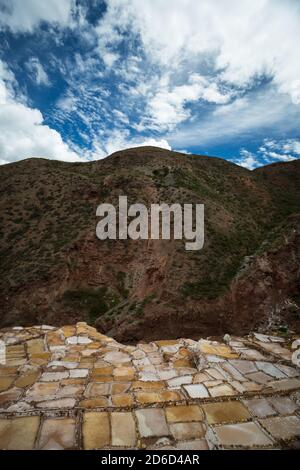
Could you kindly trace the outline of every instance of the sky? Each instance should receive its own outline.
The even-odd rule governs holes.
[[[277,161],[289,161],[300,157],[300,0],[46,0],[0,0],[0,165],[30,157],[43,157],[67,161],[87,161],[100,159],[118,150],[143,145],[152,145],[182,152],[222,157],[250,169]]]

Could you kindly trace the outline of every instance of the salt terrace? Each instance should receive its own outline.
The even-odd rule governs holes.
[[[5,363],[0,366],[0,449],[119,449],[131,448],[164,449],[289,448],[300,448],[300,370],[292,361],[291,340],[254,333],[244,337],[227,337],[225,343],[201,339],[197,341],[186,339],[158,341],[131,346],[121,344],[97,331],[84,322],[58,328],[44,326],[7,328],[0,331],[0,338],[6,345]]]

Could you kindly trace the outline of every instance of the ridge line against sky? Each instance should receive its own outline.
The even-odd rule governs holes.
[[[107,0],[0,0],[0,164],[35,156],[71,161],[86,161],[102,158],[115,151],[141,145],[152,145],[188,153],[218,155],[250,169],[277,161],[290,161],[300,156],[300,0],[201,0]]]

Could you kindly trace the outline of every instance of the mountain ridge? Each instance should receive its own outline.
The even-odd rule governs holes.
[[[299,161],[273,164],[251,171],[221,158],[183,154],[153,147],[141,147],[117,152],[100,161],[71,163],[32,158],[1,167],[0,199],[2,219],[0,300],[2,304],[0,322],[1,326],[47,322],[55,324],[86,320],[105,332],[123,341],[158,338],[163,334],[171,338],[179,335],[216,334],[238,331],[243,334],[258,327],[265,328],[272,311],[276,310],[275,328],[299,328],[298,312],[299,278],[299,216],[300,210]],[[197,253],[186,252],[181,241],[148,240],[144,241],[99,241],[95,236],[96,208],[102,201],[116,203],[118,195],[128,195],[128,202],[205,203],[205,247]],[[283,234],[274,253],[263,248],[268,237],[281,224]],[[291,318],[285,307],[290,301],[296,313]],[[244,270],[246,257],[254,257]],[[239,277],[241,268],[247,279]],[[278,291],[278,298],[274,299],[274,289]],[[291,217],[286,227],[284,221]]]

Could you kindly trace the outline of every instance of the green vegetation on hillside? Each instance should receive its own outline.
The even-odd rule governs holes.
[[[88,319],[91,324],[94,324],[95,320],[100,316],[113,307],[118,304],[118,298],[113,292],[109,291],[107,287],[101,287],[103,288],[92,289],[88,288],[72,290],[65,291],[63,298],[63,303],[67,306],[73,310],[80,309],[86,311],[88,315]]]
[[[300,166],[298,161],[268,167],[251,172],[221,159],[180,154],[159,149],[145,147],[118,153],[101,161],[86,163],[68,163],[39,159],[32,159],[1,167],[0,192],[0,287],[3,299],[10,298],[4,317],[16,305],[16,312],[22,312],[24,300],[42,291],[41,298],[28,303],[29,316],[39,315],[41,307],[52,301],[54,313],[60,310],[60,302],[64,309],[81,312],[91,323],[101,316],[113,321],[125,312],[129,319],[143,318],[150,302],[136,297],[148,291],[148,283],[161,293],[156,297],[161,305],[167,304],[173,308],[182,308],[188,299],[213,300],[225,294],[247,257],[259,253],[259,249],[273,248],[283,240],[279,233],[289,215],[300,212]],[[185,250],[183,241],[178,240],[162,245],[145,241],[100,241],[95,237],[96,208],[102,201],[117,204],[119,195],[127,195],[129,204],[142,202],[148,206],[152,203],[205,204],[205,242],[203,250],[191,252]],[[60,297],[57,293],[62,284],[79,286]]]

